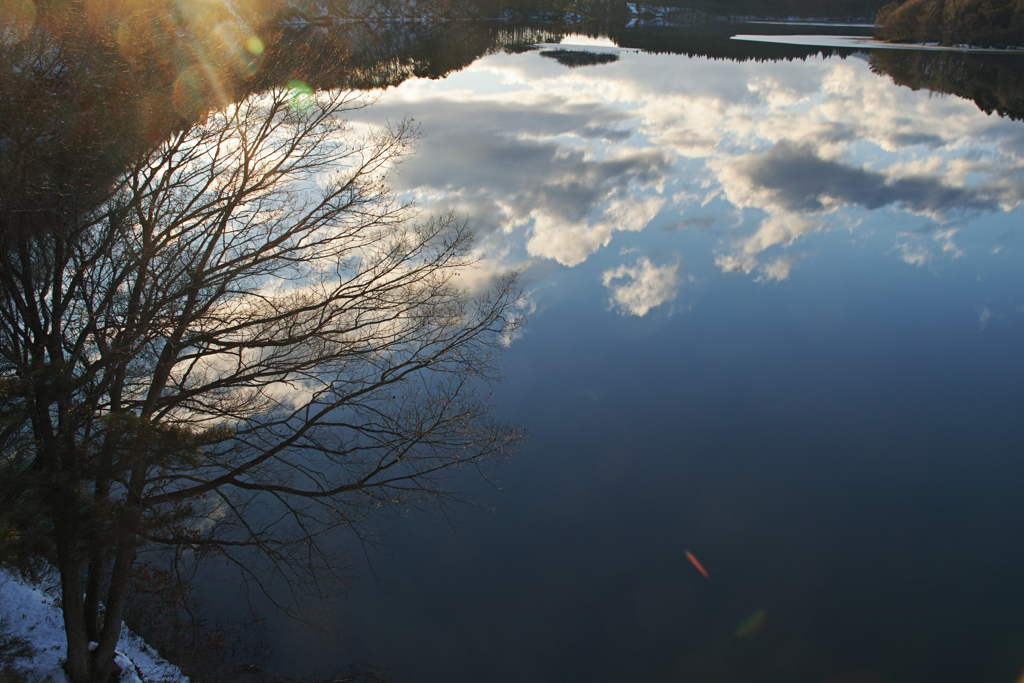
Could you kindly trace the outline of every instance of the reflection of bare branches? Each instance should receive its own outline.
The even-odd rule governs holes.
[[[192,578],[145,563],[138,563],[133,574],[131,584],[131,601],[125,613],[125,623],[150,646],[154,647],[190,679],[204,683],[240,683],[247,681],[255,683],[266,678],[265,670],[271,651],[262,620],[249,615],[234,619],[217,618],[208,610],[202,609],[192,591]]]
[[[127,169],[100,210],[65,216],[46,232],[13,220],[0,248],[0,365],[5,381],[3,422],[19,428],[31,445],[20,464],[18,497],[44,501],[63,583],[69,673],[74,681],[107,679],[138,548],[163,546],[188,569],[205,556],[233,565],[246,582],[283,608],[329,600],[331,583],[343,573],[337,529],[363,533],[379,514],[445,503],[445,473],[505,456],[521,436],[518,430],[490,419],[488,400],[476,393],[479,382],[496,378],[495,355],[520,321],[513,278],[502,279],[483,297],[471,298],[457,286],[457,272],[468,264],[472,235],[453,215],[419,221],[413,209],[390,198],[385,174],[409,149],[415,133],[407,123],[357,137],[339,115],[364,103],[349,94],[278,90],[234,104],[175,135]],[[100,617],[100,590],[105,585],[105,617]]]

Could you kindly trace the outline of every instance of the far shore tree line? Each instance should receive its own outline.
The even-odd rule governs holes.
[[[755,18],[780,20],[793,19],[857,21],[875,23],[875,34],[879,39],[891,42],[923,43],[928,42],[946,46],[959,45],[999,48],[1024,47],[1024,0],[899,0],[887,3],[883,0],[654,0],[632,3],[640,7],[646,5],[678,8],[693,11],[709,19],[719,18],[734,19]],[[524,13],[531,11],[563,10],[578,11],[588,16],[615,17],[628,13],[625,0],[602,2],[583,0],[577,3],[564,3],[547,0],[474,0],[477,7],[512,7]]]
[[[933,43],[946,46],[963,45],[988,48],[1008,48],[1024,46],[1024,0],[907,0],[901,3],[893,2],[880,9],[876,18],[876,37],[890,42]]]

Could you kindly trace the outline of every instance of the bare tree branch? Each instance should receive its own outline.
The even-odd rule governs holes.
[[[456,274],[472,263],[472,233],[455,215],[426,218],[393,197],[385,178],[396,162],[411,152],[416,130],[407,122],[359,135],[344,121],[344,113],[365,103],[350,93],[334,92],[300,98],[284,89],[247,97],[178,132],[124,171],[98,208],[64,215],[45,229],[4,238],[0,251],[0,404],[7,463],[21,481],[14,498],[43,500],[64,583],[70,675],[75,682],[107,678],[137,552],[163,546],[184,563],[211,556],[226,560],[268,597],[286,609],[304,594],[320,597],[339,569],[340,529],[358,533],[383,512],[443,504],[449,471],[506,457],[523,436],[517,428],[492,419],[485,384],[498,378],[497,354],[520,320],[514,278],[499,279],[486,294],[474,296],[456,286]],[[90,655],[87,640],[100,642]]]

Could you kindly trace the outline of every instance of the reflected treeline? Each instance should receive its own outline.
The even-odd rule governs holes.
[[[486,54],[502,50],[521,51],[541,42],[558,42],[565,35],[555,27],[538,28],[526,26],[512,26],[494,22],[452,22],[424,29],[397,30],[391,26],[370,27],[352,24],[329,28],[312,27],[301,30],[281,30],[275,33],[268,43],[265,67],[253,85],[258,88],[271,87],[299,79],[316,89],[345,87],[371,89],[395,86],[412,77],[437,79],[464,68]]]
[[[467,66],[484,55],[497,52],[521,52],[541,43],[557,43],[569,32],[597,38],[608,37],[619,46],[655,53],[668,53],[739,61],[758,60],[804,59],[817,56],[848,56],[856,50],[735,41],[730,38],[740,32],[821,32],[848,33],[850,29],[810,27],[767,27],[763,25],[715,21],[679,26],[628,28],[625,21],[583,21],[570,25],[559,23],[509,23],[489,21],[469,21],[428,26],[383,24],[371,25],[353,23],[334,26],[277,29],[267,33],[267,49],[260,72],[252,81],[256,88],[273,87],[297,78],[316,88],[354,87],[370,89],[395,86],[411,77],[442,78]],[[571,67],[608,63],[608,55],[583,58],[575,53],[557,61]]]
[[[648,2],[638,1],[630,3],[642,13],[646,7],[653,8],[663,7],[684,9],[691,13],[710,18],[729,18],[734,19],[754,17],[779,20],[795,17],[820,20],[873,22],[877,11],[886,4],[888,0],[656,0]],[[576,12],[591,18],[615,17],[630,13],[626,0],[576,0],[572,2],[558,2],[554,0],[474,0],[472,5],[482,8],[485,14],[495,14],[502,11],[510,10],[526,17],[537,12]]]
[[[654,53],[664,53],[738,61],[768,61],[802,59],[837,56],[845,57],[855,53],[855,49],[738,41],[731,38],[738,34],[794,34],[803,33],[849,35],[853,29],[845,27],[808,26],[774,26],[762,24],[750,24],[721,21],[711,21],[698,24],[681,26],[631,26],[608,27],[608,34],[617,45],[626,48],[632,48]]]
[[[1021,57],[1014,55],[989,55],[949,52],[934,52],[903,50],[874,50],[871,55],[871,68],[876,74],[889,76],[896,84],[912,88],[950,94],[973,101],[981,110],[1017,120],[1024,120],[1024,74]]]
[[[887,4],[887,0],[662,0],[659,4],[675,6],[683,6],[701,11],[711,16],[728,17],[753,17],[779,19],[799,18],[840,21],[865,21],[872,22],[878,10]]]

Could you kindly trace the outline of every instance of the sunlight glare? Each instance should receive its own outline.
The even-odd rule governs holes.
[[[30,0],[9,0],[5,3],[4,12],[5,16],[3,23],[0,27],[0,34],[10,31],[14,42],[20,42],[30,34],[35,24],[37,11],[36,5]]]

